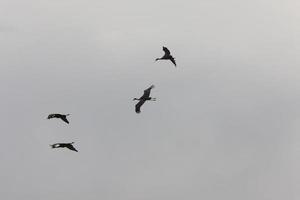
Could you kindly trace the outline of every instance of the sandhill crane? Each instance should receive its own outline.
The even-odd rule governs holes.
[[[71,143],[58,143],[50,145],[52,148],[67,148],[73,151],[79,152],[74,148],[73,144],[74,142]]]
[[[163,45],[163,50],[165,53],[163,57],[155,59],[157,60],[155,61],[162,60],[170,60],[175,66],[176,68],[176,64],[175,59],[171,54],[167,47],[164,47]]]
[[[150,100],[154,101],[157,99],[155,98],[151,98],[150,95],[151,89],[155,88],[154,87],[154,85],[151,85],[150,87],[145,90],[144,89],[144,94],[139,98],[135,98],[132,100],[136,100],[140,101],[135,105],[135,111],[136,113],[140,113],[141,112],[140,109],[143,104],[148,100],[148,101]]]
[[[69,114],[64,114],[66,115],[62,114],[49,114],[47,118],[48,119],[55,118],[59,118],[65,122],[69,124],[69,121],[67,120],[67,116],[71,115]]]

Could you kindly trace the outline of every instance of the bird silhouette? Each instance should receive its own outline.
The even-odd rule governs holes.
[[[48,119],[56,118],[60,118],[62,120],[66,123],[69,124],[69,121],[67,120],[67,116],[71,115],[69,114],[64,114],[66,115],[62,114],[49,114],[47,118]]]
[[[175,59],[171,54],[167,47],[164,47],[163,45],[163,50],[165,53],[163,57],[159,58],[158,58],[154,61],[163,60],[170,60],[175,66],[176,68],[176,64]]]
[[[68,148],[70,150],[78,152],[79,151],[75,149],[73,145],[74,142],[70,143],[58,143],[50,145],[52,148]]]
[[[151,101],[150,100],[154,101],[157,99],[155,98],[151,98],[150,95],[151,89],[155,88],[154,87],[154,85],[151,85],[150,87],[145,90],[144,89],[144,94],[139,98],[135,98],[132,100],[136,100],[140,101],[135,105],[135,111],[136,113],[140,113],[141,111],[140,109],[143,104],[147,101]]]

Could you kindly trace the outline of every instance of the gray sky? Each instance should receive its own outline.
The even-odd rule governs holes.
[[[37,0],[20,1],[14,0],[0,1],[0,88],[1,96],[0,199],[11,200],[64,200],[68,199],[77,200],[221,200],[296,200],[300,198],[300,25],[300,1],[259,0],[247,1],[234,0],[174,1],[151,1],[131,0],[127,1]],[[158,101],[145,103],[139,116],[135,113],[132,98],[140,96],[152,83],[157,86],[151,93]],[[168,46],[178,63],[177,70],[168,60],[154,63],[154,59],[163,55],[162,45]],[[58,120],[46,120],[47,114],[56,112],[71,113],[69,126]],[[74,141],[79,153],[61,149],[50,149],[49,144]]]

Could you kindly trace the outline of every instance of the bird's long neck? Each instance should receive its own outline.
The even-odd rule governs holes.
[[[161,58],[156,58],[155,62],[156,61],[161,60]]]

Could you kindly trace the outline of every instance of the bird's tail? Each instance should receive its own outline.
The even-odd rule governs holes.
[[[150,86],[151,90],[152,89],[156,87],[153,85]]]

